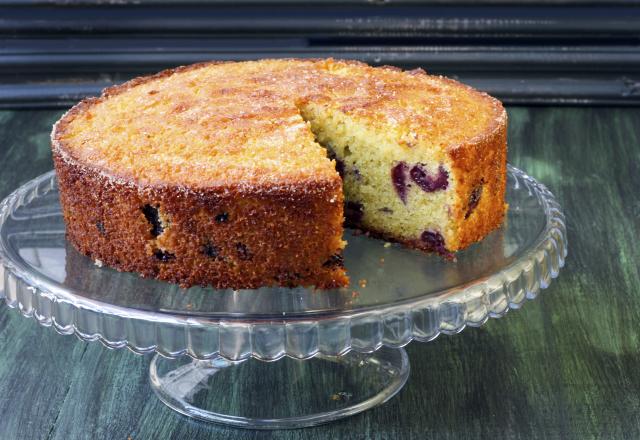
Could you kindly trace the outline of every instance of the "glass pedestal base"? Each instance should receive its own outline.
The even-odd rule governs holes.
[[[233,362],[220,358],[204,361],[200,361],[185,357],[169,359],[156,355],[149,366],[152,388],[163,402],[176,411],[193,418],[245,428],[266,429],[297,428],[325,423],[355,414],[387,401],[403,387],[409,375],[408,358],[404,349],[383,348],[371,354],[352,352],[342,356],[328,356],[320,355],[308,360],[299,360],[284,358],[276,362],[266,362],[253,359]]]

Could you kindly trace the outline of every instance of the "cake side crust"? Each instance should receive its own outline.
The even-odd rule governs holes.
[[[108,177],[103,173],[72,161],[54,152],[54,159],[68,239],[78,251],[99,262],[122,271],[135,271],[144,276],[179,283],[184,287],[195,285],[210,285],[216,288],[255,288],[268,285],[287,286],[300,285],[332,288],[348,285],[348,279],[342,266],[342,197],[340,181],[318,182],[313,191],[301,191],[294,187],[255,192],[253,196],[217,189],[195,192],[170,186],[141,187],[134,183]]]
[[[447,237],[447,250],[452,251],[461,250],[478,241],[502,225],[507,208],[505,201],[507,152],[507,115],[499,102],[494,102],[502,111],[502,116],[496,120],[492,130],[469,143],[448,151],[451,162],[451,171],[455,180],[456,202],[452,210],[451,233]]]

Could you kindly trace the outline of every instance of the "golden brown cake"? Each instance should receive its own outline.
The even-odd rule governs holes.
[[[349,223],[415,248],[446,254],[464,248],[499,226],[503,220],[506,171],[506,114],[499,101],[450,79],[388,67],[374,68],[358,62],[329,60],[263,60],[238,63],[206,63],[169,70],[104,90],[103,96],[82,101],[61,118],[52,131],[52,147],[68,239],[80,252],[108,266],[186,285],[203,284],[221,288],[253,288],[266,285],[336,287],[349,283],[342,263],[343,201]]]

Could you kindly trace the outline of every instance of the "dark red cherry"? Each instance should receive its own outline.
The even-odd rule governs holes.
[[[421,235],[420,239],[424,246],[425,250],[435,252],[439,254],[444,255],[449,254],[445,247],[445,242],[443,236],[439,232],[431,231],[424,231]]]
[[[157,208],[148,204],[141,209],[146,219],[152,226],[151,233],[153,237],[158,237],[164,230],[159,217],[159,213]]]
[[[163,262],[167,262],[171,260],[175,259],[175,255],[169,252],[160,250],[156,250],[154,254],[155,258]]]
[[[210,243],[208,243],[203,246],[202,247],[202,253],[208,257],[213,258],[218,258],[219,256],[220,249],[216,246]]]
[[[482,195],[483,187],[483,182],[482,182],[474,188],[471,193],[469,199],[467,207],[467,211],[465,214],[465,219],[469,217],[473,211],[478,205]]]
[[[407,177],[408,165],[404,162],[400,160],[391,170],[391,177],[394,188],[398,196],[404,204],[406,204],[407,190]]]
[[[448,173],[441,164],[438,169],[438,172],[434,175],[429,175],[422,164],[416,164],[411,168],[410,174],[413,181],[425,192],[433,192],[439,190],[445,190],[448,186]]]
[[[237,243],[236,246],[237,253],[240,260],[250,260],[252,257],[252,255],[248,248],[245,244],[241,243]]]

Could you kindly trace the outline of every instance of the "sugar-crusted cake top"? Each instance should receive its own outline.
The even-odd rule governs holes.
[[[333,163],[327,158],[326,151],[315,142],[313,134],[301,115],[301,110],[308,102],[364,120],[372,129],[388,134],[399,143],[399,160],[405,148],[414,154],[427,154],[434,149],[451,150],[490,133],[505,114],[498,100],[446,78],[426,75],[422,70],[405,72],[391,67],[376,68],[352,61],[320,60],[263,60],[237,63],[208,63],[162,72],[151,77],[140,78],[106,90],[102,97],[85,100],[69,111],[56,125],[52,134],[53,148],[65,158],[95,167],[113,176],[134,180],[143,184],[174,184],[192,187],[209,187],[236,183],[251,186],[276,186],[280,184],[339,181]]]

